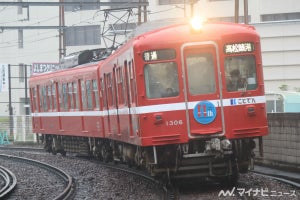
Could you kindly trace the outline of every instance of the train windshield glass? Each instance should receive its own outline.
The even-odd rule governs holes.
[[[225,60],[225,71],[226,85],[227,91],[239,91],[252,90],[257,88],[256,69],[255,61],[255,57],[253,56],[236,56],[234,57],[227,57]]]
[[[208,94],[215,93],[216,89],[215,72],[213,61],[213,57],[211,54],[207,53],[196,53],[198,54],[193,54],[187,55],[186,59],[187,69],[188,81],[188,85],[189,91],[191,95]]]
[[[144,69],[145,79],[146,93],[148,98],[152,99],[155,98],[162,98],[178,96],[179,92],[178,79],[178,73],[177,66],[175,62],[162,62],[164,63],[160,63],[146,64]]]

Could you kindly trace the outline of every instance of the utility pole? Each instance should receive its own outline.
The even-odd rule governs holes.
[[[247,24],[249,23],[248,14],[248,0],[244,0],[244,23]],[[239,0],[235,0],[235,23],[239,23]]]
[[[235,23],[239,23],[239,0],[235,0],[235,16],[234,14],[235,18]]]
[[[11,87],[12,89],[11,82],[11,66],[9,63],[8,68],[8,85],[9,89],[8,87],[9,95],[9,103],[8,105],[9,109],[8,107],[9,113],[9,121],[10,135],[14,134],[13,133],[13,128],[14,124],[13,119],[13,113],[12,100]]]
[[[64,4],[60,4],[59,7],[59,28],[60,26],[59,31],[59,59],[63,58],[66,54],[66,50],[65,35],[65,31],[63,27],[65,27],[64,9]],[[59,0],[60,3],[63,3],[64,0]]]
[[[248,16],[248,0],[244,0],[244,23],[247,24],[249,23]]]

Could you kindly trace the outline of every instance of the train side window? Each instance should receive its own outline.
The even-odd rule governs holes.
[[[68,99],[67,88],[67,84],[65,83],[63,83],[62,88],[63,102],[63,106],[64,110],[68,110]]]
[[[99,96],[98,93],[99,95],[98,91],[99,93],[98,88],[97,81],[96,80],[92,80],[93,90],[93,96],[95,104],[95,106],[98,110],[100,108],[99,105]]]
[[[255,58],[252,54],[248,56],[241,56],[227,57],[225,60],[225,71],[226,85],[227,91],[239,91],[252,90],[257,88],[257,75],[256,71]]]
[[[42,93],[43,105],[43,109],[44,111],[48,111],[47,96],[46,86],[43,86],[42,89]]]
[[[177,66],[175,62],[162,62],[164,63],[160,63],[146,64],[144,69],[145,79],[146,91],[147,97],[151,99],[155,98],[159,98],[174,97],[179,95],[179,91],[178,76]]]
[[[125,99],[124,95],[124,91],[123,78],[122,68],[118,67],[120,68],[117,68],[117,83],[118,99],[118,104],[124,104],[124,99]]]
[[[52,98],[53,106],[53,110],[56,110],[57,109],[56,100],[56,84],[55,82],[52,86]]]
[[[77,82],[73,82],[73,90],[74,104],[75,107],[73,108],[77,108],[75,109],[79,110],[79,98],[78,91]]]
[[[70,109],[75,109],[74,101],[73,92],[73,83],[68,83],[68,93],[70,104]]]
[[[187,55],[186,60],[187,67],[188,85],[189,90],[190,94],[194,95],[205,94],[210,94],[215,93],[216,89],[215,72],[213,60],[213,56],[211,54],[207,53],[197,53],[193,54]]]
[[[112,106],[114,105],[113,101],[114,103],[113,95],[113,91],[112,78],[112,74],[110,73],[106,75],[107,79],[106,78],[107,82],[107,85],[106,85],[108,93],[107,91],[107,100],[108,106]]]
[[[63,110],[63,91],[62,87],[63,89],[62,84],[59,84],[58,87],[58,91],[59,95],[58,93],[59,97],[58,101],[60,108],[60,110]]]
[[[130,93],[130,97],[131,103],[135,103],[136,101],[135,102],[136,98],[136,85],[134,73],[134,66],[133,61],[131,61],[127,64],[129,64],[129,68],[130,80],[130,88],[131,92]]]
[[[103,78],[100,78],[100,84],[101,82],[100,88],[101,86],[101,91],[100,95],[103,100],[103,107],[106,108],[107,108],[107,98],[105,88],[105,82]]]
[[[43,104],[42,91],[42,87],[43,86],[39,87],[39,101],[40,99],[39,103],[39,107],[40,111],[43,111]]]
[[[52,89],[51,85],[45,87],[47,87],[47,100],[49,103],[49,109],[48,107],[49,111],[52,111]]]
[[[86,110],[87,106],[86,95],[85,83],[84,80],[82,80],[80,81],[81,85],[81,94],[82,106],[82,110]]]
[[[86,88],[87,102],[87,106],[88,110],[92,110],[93,108],[92,93],[91,82],[92,81],[88,80],[86,82]]]

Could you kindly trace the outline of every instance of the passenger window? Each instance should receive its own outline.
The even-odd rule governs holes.
[[[86,82],[86,86],[87,102],[87,106],[88,110],[92,110],[93,108],[92,93],[91,82],[92,81],[88,80]]]
[[[93,96],[95,101],[95,105],[98,110],[100,106],[99,105],[99,97],[98,93],[99,95],[98,91],[99,93],[98,88],[97,81],[96,80],[92,80],[93,87],[93,91],[94,95]]]
[[[125,100],[124,93],[123,78],[122,68],[117,68],[117,82],[118,98],[118,104],[124,104],[124,98]]]
[[[53,110],[56,110],[57,105],[56,104],[56,83],[52,85],[52,98],[53,106]]]
[[[164,63],[160,63],[146,64],[144,69],[145,79],[146,93],[147,97],[151,99],[156,98],[162,98],[178,96],[179,95],[178,74],[177,66],[175,62],[162,62]]]
[[[108,93],[107,91],[108,106],[114,106],[114,102],[113,87],[112,74],[110,73],[106,75],[107,85],[106,84],[107,89]]]
[[[78,90],[77,86],[77,82],[73,82],[73,88],[74,102],[74,107],[75,105],[76,109],[79,109],[79,99],[78,92],[77,88]]]
[[[188,82],[188,88],[191,95],[209,94],[214,93],[215,93],[216,89],[215,72],[213,60],[213,56],[211,54],[205,53],[199,53],[195,54],[191,54],[186,57],[187,72]]]
[[[63,83],[62,87],[63,101],[63,106],[64,110],[68,110],[68,99],[67,88],[67,84],[65,83]]]
[[[86,93],[85,85],[84,80],[81,80],[81,91],[82,105],[82,110],[85,110],[87,108]]]
[[[227,57],[225,60],[225,71],[226,85],[227,91],[241,91],[252,90],[257,88],[257,77],[256,72],[255,57],[253,56],[236,56],[234,57]]]
[[[45,86],[47,87],[47,97],[49,104],[49,110],[53,111],[52,110],[52,89],[51,88],[53,87],[49,86]]]
[[[73,94],[73,87],[72,83],[68,83],[68,92],[70,104],[70,109],[75,109],[74,99]]]
[[[43,103],[43,107],[44,111],[48,111],[47,95],[46,87],[47,86],[43,86],[42,89],[42,93]]]

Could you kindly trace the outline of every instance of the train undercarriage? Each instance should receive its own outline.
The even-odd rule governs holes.
[[[168,180],[202,178],[220,181],[227,184],[234,185],[238,179],[238,173],[246,173],[253,163],[253,159],[254,155],[253,150],[255,146],[254,138],[239,139],[233,140],[215,138],[207,140],[195,140],[191,141],[187,144],[177,144],[162,146],[140,147],[107,139],[66,136],[48,135],[39,135],[40,140],[44,145],[45,150],[54,154],[59,153],[66,156],[66,152],[79,153],[77,154],[92,156],[102,161],[106,162],[125,163],[130,166],[134,166],[145,169],[153,176],[168,178]]]

